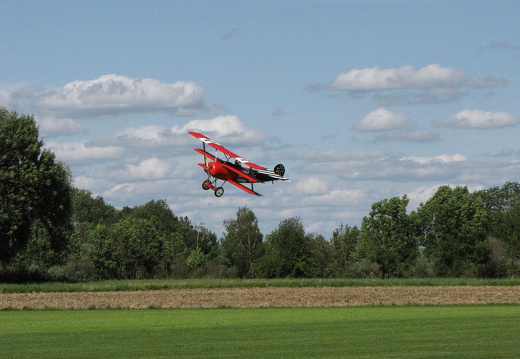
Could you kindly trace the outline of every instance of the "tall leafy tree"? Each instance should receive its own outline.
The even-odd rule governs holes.
[[[124,217],[146,219],[152,222],[157,231],[162,235],[166,235],[175,232],[177,227],[178,219],[169,207],[165,200],[151,200],[142,205],[131,208],[126,207],[121,215]]]
[[[332,253],[331,260],[332,258],[334,269],[338,275],[345,275],[353,263],[355,251],[360,237],[360,231],[357,226],[351,227],[343,224],[334,231],[331,239]]]
[[[246,207],[241,207],[237,210],[236,219],[225,220],[224,224],[226,232],[221,241],[221,249],[223,261],[229,266],[235,268],[237,276],[242,277],[253,277],[257,274],[258,268],[258,262],[263,253],[263,236],[258,226],[258,221],[255,214],[251,210]]]
[[[66,166],[57,160],[52,152],[43,148],[43,142],[38,139],[38,129],[32,116],[19,115],[0,107],[0,262],[6,264],[24,249],[31,237],[32,231],[35,227],[44,229],[49,235],[37,237],[48,240],[50,249],[55,253],[61,252],[66,246],[71,214],[71,186],[70,173]]]
[[[486,190],[479,191],[475,194],[482,199],[483,203],[490,217],[490,228],[489,233],[492,238],[492,257],[495,265],[496,275],[505,275],[512,276],[520,274],[520,184],[515,182],[507,182],[501,187],[493,187]]]
[[[309,260],[311,256],[311,244],[308,237],[306,236],[304,227],[300,218],[296,217],[292,217],[280,222],[278,228],[266,236],[266,253],[263,259],[263,267],[264,275],[268,277],[304,277],[309,276]]]
[[[414,234],[412,222],[406,210],[409,200],[405,194],[402,198],[394,197],[389,200],[384,200],[374,203],[369,216],[364,218],[362,222],[360,247],[367,257],[374,261],[379,265],[383,278],[402,274],[405,270],[409,268],[418,253],[418,244]]]
[[[115,277],[120,278],[136,278],[151,275],[159,262],[162,249],[161,246],[163,242],[151,221],[144,219],[124,219],[111,226],[110,228],[104,225],[98,225],[91,235],[93,246],[91,256],[101,276],[111,278]]]
[[[329,277],[334,274],[331,263],[332,247],[329,241],[328,241],[321,235],[311,234],[306,234],[306,237],[310,247],[310,253],[305,270],[305,275],[308,277],[317,277],[315,278]]]
[[[478,271],[484,268],[489,260],[489,245],[487,241],[487,234],[489,222],[489,217],[483,205],[480,197],[469,193],[467,187],[450,188],[449,186],[441,186],[437,191],[426,203],[420,205],[417,211],[417,219],[420,225],[421,237],[421,243],[424,248],[424,252],[435,265],[436,274],[440,276],[459,276],[470,270]]]

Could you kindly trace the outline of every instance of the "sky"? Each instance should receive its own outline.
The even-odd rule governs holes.
[[[359,226],[375,202],[407,194],[409,213],[432,196],[440,185],[467,186],[470,192],[520,180],[520,29],[518,1],[410,0],[293,0],[149,1],[0,0],[0,106],[34,116],[46,147],[70,168],[75,187],[90,191],[118,209],[164,198],[176,216],[187,216],[195,226],[201,224],[221,237],[226,219],[235,219],[238,208],[246,206],[256,214],[264,236],[289,217],[300,217],[307,233],[322,234],[327,240],[340,225]],[[202,144],[186,132],[198,130],[249,161],[271,168],[282,162],[291,181],[255,185],[262,197],[252,196],[227,183],[221,199],[200,187],[206,176],[197,163],[204,161],[193,149]]]

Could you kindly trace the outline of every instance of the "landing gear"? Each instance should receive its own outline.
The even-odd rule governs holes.
[[[214,181],[212,181],[208,179],[203,182],[202,183],[202,189],[204,190],[208,190],[210,189],[214,191],[214,195],[217,197],[221,197],[224,193],[224,191],[223,187],[216,187],[216,180]]]
[[[217,197],[221,197],[224,193],[224,189],[221,187],[217,187],[214,192],[215,196]]]

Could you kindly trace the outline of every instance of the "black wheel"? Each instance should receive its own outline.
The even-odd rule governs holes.
[[[214,192],[215,196],[217,197],[221,197],[224,193],[224,189],[221,187],[217,187]]]
[[[275,166],[274,171],[276,174],[282,177],[284,176],[285,172],[285,167],[281,164],[279,164]]]
[[[208,180],[207,180],[203,182],[202,185],[202,189],[205,190],[209,190],[211,185],[211,182]]]

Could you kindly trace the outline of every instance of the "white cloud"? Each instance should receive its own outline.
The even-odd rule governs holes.
[[[413,124],[411,120],[403,113],[395,113],[384,108],[380,108],[374,111],[373,111],[363,118],[361,122],[357,123],[353,128],[359,131],[385,131],[389,130],[400,129],[411,126]]]
[[[119,145],[129,147],[152,148],[178,147],[180,145],[185,145],[188,139],[186,138],[182,141],[182,136],[172,133],[171,129],[163,126],[153,125],[149,125],[147,126],[127,128],[115,134],[114,142]],[[108,142],[112,142],[109,139]]]
[[[337,90],[360,91],[371,91],[401,89],[411,89],[459,86],[463,84],[466,79],[463,71],[448,67],[443,67],[437,64],[430,64],[416,71],[412,66],[407,65],[399,68],[381,69],[377,67],[360,69],[354,69],[348,72],[340,74],[330,85],[332,89]]]
[[[456,128],[466,128],[487,129],[494,128],[515,127],[520,121],[520,117],[503,112],[493,112],[478,110],[471,110],[465,109],[454,115],[443,118],[434,122],[435,125]]]
[[[39,128],[39,132],[41,136],[49,136],[47,137],[66,135],[80,134],[84,134],[88,132],[86,128],[76,121],[72,119],[68,118],[57,118],[44,116],[36,118]]]
[[[367,199],[367,196],[364,190],[358,189],[334,189],[324,194],[308,197],[303,200],[303,203],[307,206],[339,206],[343,207],[349,205],[356,205]]]
[[[296,191],[306,194],[319,194],[324,193],[327,189],[327,185],[325,181],[317,177],[309,177],[299,181],[296,185]]]
[[[411,161],[420,164],[428,164],[437,162],[440,163],[446,163],[466,161],[467,160],[466,156],[459,154],[452,155],[444,154],[439,156],[431,157],[425,157],[411,156],[403,157],[399,160],[404,161]]]
[[[171,165],[167,162],[158,158],[149,158],[151,159],[144,160],[135,165],[130,164],[126,165],[126,169],[130,178],[135,179],[143,179],[147,180],[152,179],[158,179],[166,177],[171,173]]]
[[[390,151],[361,151],[357,153],[339,152],[322,152],[314,151],[305,156],[310,162],[303,167],[306,173],[319,173],[323,175],[333,174],[342,180],[351,181],[388,181],[401,182],[424,181],[445,181],[459,176],[464,169],[470,167],[465,156],[458,154],[451,155],[445,154],[430,157],[410,156],[402,156]]]
[[[383,106],[388,106],[394,104],[437,104],[457,101],[468,94],[470,89],[507,86],[508,82],[505,78],[500,78],[491,76],[477,77],[467,77],[462,70],[450,67],[444,67],[438,64],[431,64],[417,70],[409,65],[396,68],[381,69],[377,67],[358,69],[353,69],[347,72],[342,72],[331,82],[322,86],[313,84],[312,88],[317,89],[321,88],[336,91],[346,91],[355,98],[363,97],[363,93],[371,93],[372,99],[376,101]]]
[[[0,105],[3,107],[9,108],[13,107],[13,102],[14,102],[11,96],[11,92],[7,90],[4,90],[0,89]]]
[[[209,136],[217,136],[213,139],[217,141],[225,140],[231,143],[244,143],[257,144],[261,143],[267,139],[267,136],[258,131],[247,128],[237,116],[231,115],[226,116],[221,116],[211,119],[199,119],[193,120],[181,127],[175,126],[171,129],[172,133],[179,134],[184,134],[191,130],[200,131]]]
[[[193,114],[195,109],[200,109],[204,106],[203,101],[203,90],[201,86],[193,82],[185,82],[163,83],[156,79],[144,78],[132,78],[113,74],[101,76],[97,79],[86,81],[76,81],[69,83],[62,87],[44,94],[37,100],[37,105],[42,111],[61,116],[85,116],[118,114],[130,112],[143,112],[163,110],[180,114]]]
[[[55,153],[58,159],[66,163],[76,163],[80,162],[85,163],[90,163],[117,159],[121,157],[124,151],[124,147],[110,146],[90,146],[80,140],[75,142],[61,143],[52,142],[45,146]]]

